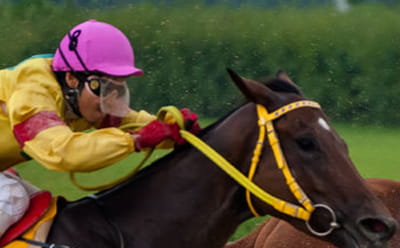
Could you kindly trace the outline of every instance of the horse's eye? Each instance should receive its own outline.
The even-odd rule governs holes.
[[[300,148],[305,151],[312,151],[316,149],[317,147],[316,143],[313,138],[307,137],[301,137],[296,139],[296,142],[299,147]]]

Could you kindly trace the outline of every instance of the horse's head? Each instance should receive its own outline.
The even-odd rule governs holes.
[[[259,160],[253,180],[258,185],[272,195],[284,201],[299,205],[300,198],[310,201],[311,206],[305,206],[306,212],[311,213],[302,219],[285,214],[278,210],[285,207],[275,207],[266,204],[255,197],[251,197],[250,208],[259,213],[270,213],[288,221],[301,230],[312,233],[343,248],[373,247],[383,247],[395,232],[396,224],[385,207],[369,190],[350,159],[348,149],[345,143],[329,124],[326,116],[316,103],[306,101],[310,106],[295,108],[289,103],[301,103],[306,99],[296,84],[283,72],[279,72],[276,78],[264,84],[241,77],[231,70],[228,70],[235,84],[252,104],[246,105],[242,111],[250,112],[254,117],[254,111],[247,111],[255,108],[254,104],[260,105],[266,108],[270,115],[276,114],[277,118],[271,117],[272,130],[266,130],[266,136]],[[254,128],[256,119],[248,114],[247,125]],[[267,139],[268,135],[275,131],[278,143]],[[283,177],[282,165],[278,168],[277,163],[287,165],[287,176]],[[290,112],[286,108],[294,108]],[[279,158],[279,153],[284,155]],[[305,193],[305,198],[300,194]],[[292,189],[289,191],[289,183]]]

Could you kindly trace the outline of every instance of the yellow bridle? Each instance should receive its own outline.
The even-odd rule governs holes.
[[[224,158],[214,150],[198,138],[185,130],[181,130],[181,136],[202,152],[217,165],[246,189],[246,199],[251,211],[255,216],[259,216],[254,207],[251,201],[250,193],[256,196],[264,202],[268,204],[278,211],[293,217],[308,221],[314,209],[314,207],[310,200],[300,187],[291,173],[282,152],[272,121],[293,110],[304,107],[320,108],[320,105],[316,102],[305,100],[290,103],[269,114],[265,107],[261,105],[257,105],[259,132],[259,137],[256,146],[254,150],[249,173],[247,178]],[[266,192],[252,182],[259,160],[264,142],[265,134],[267,130],[267,136],[275,157],[276,163],[278,167],[282,172],[286,180],[288,187],[298,201],[304,207],[298,206],[275,197]]]
[[[280,208],[276,208],[277,210],[301,219],[308,220],[310,215],[314,208],[310,200],[300,187],[291,173],[281,149],[272,121],[289,112],[295,109],[303,107],[309,107],[320,108],[320,106],[317,102],[303,100],[305,101],[299,101],[288,104],[269,114],[266,108],[260,105],[257,105],[257,111],[259,119],[258,123],[260,131],[259,136],[252,160],[248,176],[249,180],[252,180],[258,165],[259,159],[264,142],[265,131],[267,131],[269,143],[273,151],[277,166],[282,172],[286,180],[286,184],[288,185],[290,190],[298,201],[303,206],[306,213],[302,213],[302,209],[286,202]],[[259,216],[253,205],[251,200],[250,191],[246,189],[246,200],[252,213],[256,216]],[[284,208],[288,208],[287,210],[283,211]]]

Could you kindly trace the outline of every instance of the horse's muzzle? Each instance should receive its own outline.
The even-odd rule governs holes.
[[[397,224],[395,220],[391,218],[385,217],[364,217],[357,220],[357,225],[360,231],[366,239],[367,239],[378,247],[383,243],[387,242],[395,233],[397,228]]]

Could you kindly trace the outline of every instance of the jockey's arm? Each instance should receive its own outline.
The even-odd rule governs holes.
[[[134,146],[134,142],[130,134],[113,127],[100,129],[95,130],[89,133],[83,132],[75,132],[58,117],[55,111],[40,111],[14,127],[14,132],[16,136],[26,133],[30,133],[31,137],[24,137],[20,138],[20,143],[25,153],[49,169],[61,171],[93,171],[115,163],[125,158],[131,153],[135,151]],[[129,121],[143,125],[156,118],[142,111],[138,114],[132,113],[130,117],[123,119],[122,124]],[[170,139],[158,144],[157,148],[172,148],[174,143]],[[41,130],[30,130],[37,128]]]
[[[39,133],[32,139],[25,142],[23,148],[26,153],[46,167],[53,170],[66,171],[77,171],[84,172],[93,171],[115,163],[127,157],[130,153],[134,151],[134,147],[131,135],[115,128],[108,128],[96,130],[90,133],[78,132],[72,132],[68,126],[64,125],[58,125],[44,130]]]
[[[46,116],[46,112],[39,112],[37,115],[41,119],[49,118],[49,128],[39,131],[33,138],[23,142],[23,150],[30,156],[49,169],[63,171],[91,171],[99,169],[115,163],[125,158],[131,153],[135,151],[134,144],[131,134],[125,132],[114,127],[95,130],[89,133],[81,132],[74,132],[66,125],[60,121],[57,125],[51,126],[55,119],[55,115],[50,113],[53,117]],[[172,147],[173,143],[164,141],[156,148],[168,148]],[[143,124],[155,118],[146,118],[142,118]],[[35,121],[31,119],[25,125],[35,125]]]

